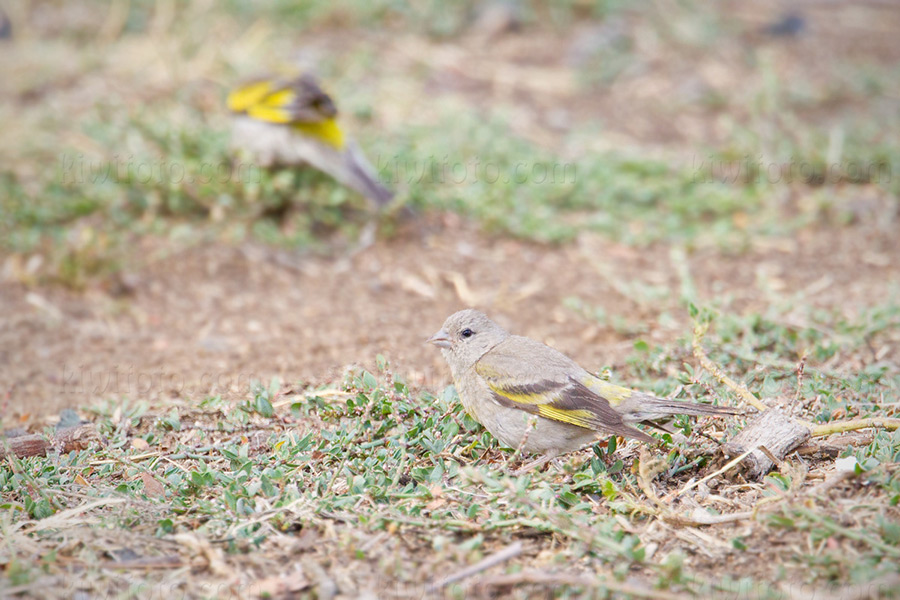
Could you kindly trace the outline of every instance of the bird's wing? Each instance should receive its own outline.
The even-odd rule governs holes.
[[[619,408],[621,404],[636,395],[634,390],[614,384],[599,378],[589,373],[588,372],[582,382],[586,387],[596,394],[607,399],[613,407]]]
[[[258,79],[243,84],[230,91],[227,98],[227,108],[233,112],[240,113],[246,113],[248,109],[262,101],[267,96],[272,92],[274,84],[273,80],[267,79]]]
[[[326,173],[370,199],[377,208],[382,208],[391,202],[395,194],[380,182],[376,171],[353,141],[346,137],[336,119],[337,111],[331,99],[311,76],[303,75],[295,78],[263,77],[239,86],[228,95],[227,104],[229,109],[244,116],[236,120],[235,137],[240,133],[241,147],[257,148],[256,155],[269,158],[264,162],[291,164],[303,161]]]
[[[305,134],[318,138],[336,148],[342,148],[345,142],[343,133],[336,121],[337,111],[330,97],[323,91],[312,77],[303,76],[292,79],[262,78],[239,86],[230,93],[227,99],[228,108],[234,112],[245,114],[251,118],[270,123],[291,125]]]
[[[626,423],[643,422],[648,423],[654,420],[667,418],[676,415],[711,416],[722,416],[743,414],[741,410],[732,408],[691,402],[659,398],[647,393],[616,385],[588,374],[588,378],[583,381],[584,385],[594,393],[607,399]]]
[[[545,345],[527,338],[512,336],[483,356],[475,365],[475,371],[487,384],[495,401],[503,406],[515,408],[553,420],[567,423],[588,429],[599,430],[652,443],[652,437],[626,424],[607,399],[589,389],[583,382],[591,375],[567,357]]]

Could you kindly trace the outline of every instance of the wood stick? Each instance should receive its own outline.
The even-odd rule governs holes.
[[[694,355],[698,360],[703,368],[715,377],[721,384],[726,386],[740,396],[744,402],[762,412],[769,408],[753,395],[743,384],[739,384],[732,379],[721,370],[706,354],[702,347],[702,341],[708,329],[709,325],[704,323],[696,323],[694,330],[694,335],[692,345]]]
[[[477,563],[441,579],[430,586],[431,590],[437,590],[453,583],[477,574],[494,566],[507,561],[521,554],[523,548],[521,541],[516,541],[505,548],[486,557]]]
[[[897,430],[900,426],[900,418],[885,418],[873,417],[840,422],[829,423],[817,426],[812,429],[812,437],[821,437],[837,433],[852,431],[868,428],[881,428],[889,430]]]
[[[748,479],[758,479],[765,475],[791,451],[807,441],[810,436],[810,429],[794,420],[777,409],[770,409],[761,414],[734,438],[723,446],[724,452],[731,456],[746,456],[748,468]]]
[[[56,432],[52,438],[48,440],[41,434],[24,435],[10,438],[0,438],[0,459],[10,454],[20,458],[46,455],[52,449],[65,453],[86,449],[90,443],[101,439],[93,423],[62,429]]]
[[[612,579],[596,577],[584,574],[568,573],[552,573],[533,570],[528,570],[517,573],[498,575],[487,577],[478,582],[478,587],[496,587],[511,586],[523,584],[554,585],[568,585],[589,588],[603,587],[608,590],[636,597],[663,600],[687,600],[688,595],[658,590],[651,587],[640,587],[626,583],[621,583]]]
[[[669,502],[693,488],[719,475],[724,473],[745,459],[753,451],[751,449],[733,459],[716,471],[707,475],[701,479],[689,483],[676,493],[667,495],[664,500],[665,502]]]
[[[796,449],[798,454],[803,455],[821,455],[831,457],[836,457],[850,446],[859,446],[871,444],[875,435],[873,431],[868,431],[860,433],[851,433],[828,440],[818,441],[810,441]]]
[[[122,569],[138,569],[142,570],[167,569],[179,568],[185,566],[185,564],[178,555],[165,555],[163,556],[149,556],[123,561],[102,561],[100,564],[101,568]]]
[[[736,382],[723,372],[706,354],[702,347],[702,341],[709,327],[708,323],[696,323],[694,330],[694,335],[692,345],[694,355],[702,367],[715,377],[720,384],[724,385],[740,396],[743,401],[761,411],[765,411],[768,407],[751,393],[744,384]],[[884,418],[874,417],[817,425],[796,418],[794,421],[810,430],[812,437],[822,437],[838,433],[870,428],[880,428],[890,430],[900,429],[900,418]]]

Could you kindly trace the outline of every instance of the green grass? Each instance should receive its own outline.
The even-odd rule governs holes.
[[[170,536],[189,532],[213,541],[230,555],[278,552],[267,544],[281,534],[335,526],[371,535],[401,531],[413,546],[425,544],[437,555],[473,563],[509,539],[555,540],[559,568],[578,564],[619,581],[639,573],[663,589],[733,593],[750,583],[722,575],[692,573],[680,553],[648,554],[662,540],[648,528],[656,511],[641,490],[633,454],[622,455],[613,444],[569,456],[545,472],[516,477],[505,474],[509,454],[463,412],[452,386],[437,395],[409,388],[379,356],[380,373],[354,372],[329,387],[285,394],[281,383],[255,384],[245,400],[186,398],[167,407],[112,398],[92,409],[94,421],[107,443],[67,455],[5,461],[0,468],[2,526],[10,536],[22,536],[22,524],[31,527],[29,539],[43,549],[37,556],[6,545],[8,585],[24,585],[59,571],[52,547],[61,531],[40,528],[40,520],[93,499],[116,498],[125,503],[93,514],[105,528],[127,530],[154,553],[163,551]],[[813,495],[803,459],[791,459],[765,480],[756,499],[772,498],[734,539],[729,554],[766,555],[783,566],[779,577],[785,585],[863,582],[897,571],[898,529],[888,516],[900,500],[900,433],[879,430],[870,443],[843,452],[858,459],[859,475],[847,485],[860,499],[848,514],[840,497]],[[867,340],[895,339],[900,312],[897,303],[873,308],[854,319],[835,317],[799,329],[779,323],[776,316],[712,317],[714,329],[704,343],[712,356],[763,398],[799,397],[804,418],[820,422],[891,413],[873,398],[897,398],[900,376],[877,363],[857,372],[819,369],[835,353],[866,352],[844,335],[862,333]],[[621,378],[663,395],[681,386],[680,397],[688,399],[735,398],[685,361],[690,339],[670,347],[638,346]],[[675,422],[685,438],[675,442],[665,433],[668,449],[654,483],[660,496],[711,470],[714,445],[700,436],[696,421],[681,417]],[[377,570],[387,568],[377,547],[362,551],[339,542],[332,551]],[[74,549],[65,558],[92,570],[83,550]],[[801,388],[796,391],[798,356],[808,355]],[[415,578],[402,570],[378,575],[388,579]],[[726,423],[726,438],[739,430],[739,421]],[[773,547],[769,541],[777,535],[794,542]],[[563,587],[557,593],[577,593],[578,586]],[[423,556],[403,558],[417,565]],[[148,490],[148,479],[163,492]]]
[[[832,80],[785,81],[770,55],[751,49],[743,68],[758,79],[746,92],[707,90],[721,97],[713,111],[746,115],[723,121],[732,133],[726,145],[688,148],[648,158],[640,145],[586,152],[606,135],[602,118],[578,124],[552,148],[516,134],[517,106],[504,98],[486,108],[459,98],[428,95],[430,119],[413,119],[391,131],[379,131],[379,98],[386,98],[376,79],[392,71],[390,52],[373,64],[364,39],[340,56],[323,56],[320,70],[329,75],[345,117],[385,179],[405,201],[424,210],[455,210],[482,224],[486,230],[549,243],[567,242],[586,229],[626,243],[642,245],[663,241],[743,249],[756,236],[786,235],[811,224],[853,222],[861,213],[855,199],[872,185],[882,191],[875,211],[896,210],[900,164],[896,141],[900,123],[890,108],[892,68],[849,61],[835,66]],[[321,37],[328,26],[340,30],[365,24],[456,38],[465,34],[479,12],[471,2],[446,11],[431,3],[381,2],[372,4],[350,1],[337,3],[272,2],[262,8],[237,2],[218,8],[212,19],[192,19],[190,5],[176,5],[184,14],[164,40],[163,51],[193,62],[205,47],[197,41],[219,35],[215,27],[239,37],[256,18],[272,32],[247,55],[210,60],[196,73],[174,70],[178,82],[160,92],[151,85],[136,89],[153,100],[137,106],[127,97],[110,93],[93,106],[79,104],[77,118],[67,119],[39,102],[24,105],[22,122],[47,129],[39,136],[26,129],[10,133],[23,150],[0,171],[0,243],[6,252],[43,255],[46,277],[77,286],[128,263],[124,254],[134,235],[189,235],[197,239],[256,239],[301,248],[326,248],[331,237],[354,238],[366,219],[363,200],[323,175],[293,171],[258,169],[241,161],[228,146],[228,120],[221,102],[228,84],[252,73],[251,61],[286,51],[282,37],[295,26]],[[581,19],[617,19],[625,11],[631,20],[621,25],[622,45],[598,46],[587,62],[571,70],[580,81],[577,96],[587,99],[607,88],[628,85],[629,72],[596,82],[595,62],[643,65],[653,58],[633,43],[636,35],[657,35],[674,51],[702,58],[718,45],[736,43],[726,32],[735,25],[716,16],[693,16],[688,8],[667,7],[671,14],[659,15],[648,7],[625,8],[609,2],[583,3],[560,2],[546,6],[526,2],[519,6],[524,28],[565,33]],[[31,55],[36,65],[11,87],[21,99],[51,93],[60,52],[73,48],[102,24],[79,21],[57,39],[54,53]],[[125,49],[152,30],[157,4],[141,2],[129,5],[118,43]],[[838,103],[864,102],[879,119],[877,126],[868,111],[844,112],[827,128],[812,126],[808,115]],[[110,68],[95,47],[75,51],[74,77],[86,79]],[[106,241],[84,256],[67,231],[87,228]],[[771,163],[787,167],[801,164],[791,181],[773,180],[765,173]],[[675,96],[659,119],[666,119],[697,101]],[[424,74],[413,68],[405,77],[422,87]],[[108,76],[132,86],[128,69]],[[364,79],[365,85],[342,78],[345,73]],[[15,112],[2,115],[13,126]],[[273,67],[257,63],[256,72]]]
[[[492,234],[563,246],[587,232],[631,246],[667,246],[676,269],[693,247],[711,247],[723,255],[817,233],[893,226],[900,193],[896,66],[858,58],[829,63],[827,77],[785,77],[782,67],[802,58],[781,42],[745,40],[750,28],[689,3],[627,6],[615,1],[519,3],[520,26],[565,46],[582,25],[617,34],[570,65],[567,50],[535,54],[534,65],[564,68],[577,83],[572,97],[553,97],[553,108],[575,116],[568,132],[542,130],[548,98],[498,91],[494,83],[405,56],[387,38],[411,36],[431,44],[468,47],[477,4],[391,1],[273,2],[229,2],[211,8],[177,1],[178,18],[154,27],[165,2],[129,2],[118,32],[100,35],[116,21],[76,17],[96,9],[77,4],[67,25],[16,38],[0,121],[8,144],[0,153],[0,258],[35,267],[22,282],[88,288],[119,270],[140,266],[136,242],[149,235],[176,244],[252,240],[299,249],[328,251],[356,238],[370,218],[364,200],[319,173],[298,169],[256,169],[230,148],[224,94],[236,80],[275,67],[272,57],[294,57],[298,36],[309,45],[348,125],[387,184],[420,213],[454,211]],[[815,587],[869,582],[897,571],[900,433],[883,431],[841,452],[858,460],[858,474],[826,494],[811,491],[832,473],[832,458],[791,456],[761,483],[744,483],[732,473],[709,482],[707,492],[732,502],[704,504],[724,512],[760,509],[737,526],[694,527],[725,546],[674,538],[643,490],[635,453],[612,444],[564,457],[545,472],[508,476],[508,453],[461,410],[454,390],[412,389],[381,360],[378,372],[356,371],[322,389],[255,384],[244,398],[186,397],[151,406],[140,398],[104,397],[88,410],[106,443],[62,456],[0,460],[0,590],[75,586],[139,598],[152,586],[176,585],[188,597],[214,597],[192,586],[215,579],[179,534],[194,534],[222,553],[234,572],[250,581],[286,572],[304,552],[363,586],[396,585],[416,590],[517,540],[526,543],[524,556],[494,570],[538,569],[595,576],[594,584],[520,585],[501,593],[615,596],[615,586],[635,580],[661,591],[760,595],[762,582]],[[866,416],[895,417],[900,380],[892,355],[900,328],[900,290],[864,306],[816,308],[802,295],[767,295],[763,308],[741,311],[732,304],[727,287],[701,313],[714,324],[703,345],[714,361],[758,396],[819,424]],[[647,315],[614,312],[574,295],[559,307],[632,343],[614,378],[660,395],[735,403],[737,397],[695,366],[688,337],[662,344],[648,337]],[[656,81],[655,65],[693,73],[717,56],[732,56],[745,84],[733,89],[710,83],[645,104],[660,127],[701,106],[705,123],[724,141],[665,142],[638,136],[629,143],[607,114],[585,112],[595,101],[640,102],[615,93]],[[660,497],[721,467],[715,443],[701,434],[708,424],[681,417],[666,442],[653,486]],[[129,572],[110,563],[123,547],[143,557],[173,556],[196,561],[195,570]],[[670,289],[662,283],[617,278],[617,291],[646,307],[665,302]],[[689,333],[689,318],[669,307],[657,319],[669,332]],[[774,180],[753,169],[808,164],[792,181]],[[502,66],[529,62],[498,43],[489,55]],[[685,268],[678,304],[702,303]],[[451,597],[480,593],[464,581],[447,590]],[[704,496],[671,507],[687,517]],[[729,439],[744,423],[734,419],[718,427]],[[100,500],[86,515],[62,512]],[[315,540],[305,551],[291,546],[307,534]]]
[[[691,242],[700,237],[725,246],[741,246],[754,233],[786,232],[785,226],[774,223],[763,197],[766,190],[702,181],[694,173],[657,162],[610,152],[572,161],[517,138],[501,120],[486,121],[472,114],[455,112],[435,127],[411,129],[391,147],[382,142],[370,144],[370,153],[385,182],[397,188],[412,205],[422,210],[454,210],[469,216],[490,231],[555,244],[573,239],[580,231],[595,231],[626,243],[645,244],[662,240]],[[339,231],[351,237],[365,219],[362,199],[320,174],[294,170],[268,170],[232,157],[227,148],[227,134],[194,123],[173,125],[158,113],[132,119],[124,129],[112,123],[87,123],[85,133],[100,145],[111,148],[132,147],[135,151],[97,159],[69,149],[59,153],[57,167],[43,175],[37,194],[27,193],[15,172],[2,176],[5,240],[6,249],[23,253],[39,251],[48,242],[56,254],[70,256],[78,252],[66,246],[65,232],[84,223],[115,242],[111,248],[132,234],[167,234],[185,224],[201,235],[230,239],[254,238],[297,247],[314,247],[324,231]],[[737,227],[734,216],[750,214],[751,227]]]

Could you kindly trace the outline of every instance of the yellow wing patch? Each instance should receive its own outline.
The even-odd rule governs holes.
[[[331,118],[317,123],[296,123],[293,127],[306,134],[315,137],[321,140],[339,150],[344,147],[345,140],[343,131],[338,125],[335,119]]]
[[[291,105],[296,99],[296,94],[290,90],[282,90],[263,96],[259,101],[248,107],[246,110],[247,115],[260,120],[281,124],[290,123],[294,119],[291,109]]]
[[[571,377],[566,381],[543,380],[522,384],[511,383],[507,380],[500,382],[491,380],[487,374],[490,368],[475,368],[485,378],[494,399],[501,405],[522,410],[555,421],[569,424],[591,430],[601,431],[653,443],[653,438],[645,433],[626,424],[606,396],[611,394],[615,404],[620,404],[632,394],[632,390],[609,384],[593,377],[586,383]]]
[[[582,409],[572,409],[572,410],[556,408],[551,405],[542,404],[538,406],[538,415],[551,419],[568,423],[589,429],[595,429],[594,421],[596,421],[596,416],[588,410]]]
[[[552,402],[555,396],[541,390],[529,390],[521,388],[506,388],[494,382],[488,381],[488,385],[491,391],[507,400],[517,404],[528,405],[539,405]]]
[[[227,107],[234,112],[246,112],[253,106],[261,102],[272,89],[272,83],[269,81],[259,81],[243,85],[230,92],[227,98]]]
[[[606,399],[612,407],[618,406],[631,397],[634,392],[634,390],[609,383],[592,375],[589,375],[579,382],[594,393]]]
[[[231,92],[227,99],[227,107],[234,112],[245,113],[252,118],[271,123],[292,125],[298,132],[317,139],[339,150],[343,149],[345,144],[344,133],[332,116],[315,121],[299,121],[294,106],[298,101],[298,94],[291,88],[276,88],[271,81],[265,80],[244,85]]]
[[[475,371],[481,376],[489,380],[493,379],[497,379],[502,377],[501,373],[489,365],[484,361],[480,361],[475,364]]]

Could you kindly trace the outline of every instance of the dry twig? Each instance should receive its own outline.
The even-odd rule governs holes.
[[[718,380],[720,384],[724,385],[733,391],[746,403],[762,412],[769,408],[758,399],[748,390],[744,384],[736,382],[721,370],[706,354],[702,347],[702,341],[709,327],[708,323],[696,323],[694,330],[694,335],[692,345],[694,355],[698,360],[703,368],[711,374]]]
[[[808,437],[822,437],[834,434],[869,428],[878,428],[892,430],[900,429],[900,418],[864,418],[841,422],[829,423],[817,426],[811,423],[798,419],[785,417],[779,421],[793,431],[802,428],[808,430],[808,435],[802,436],[801,444]],[[697,323],[694,328],[693,353],[702,367],[715,377],[720,383],[733,391],[746,403],[765,413],[769,408],[751,393],[744,384],[736,382],[723,372],[707,355],[702,347],[702,341],[709,327],[708,323]],[[753,470],[758,476],[762,474],[764,463],[777,462],[766,460],[757,462]],[[800,443],[792,445],[782,452],[772,452],[780,459]],[[802,360],[799,368],[798,381],[802,376],[806,360]],[[740,448],[735,448],[732,454],[743,450],[748,444],[743,444]],[[753,448],[758,448],[761,443],[752,443]],[[774,449],[768,444],[764,444],[770,451]]]
[[[822,437],[838,433],[853,431],[868,428],[880,428],[893,431],[900,428],[900,418],[885,418],[875,417],[823,424],[812,428],[811,437]]]
[[[791,451],[807,441],[810,435],[810,429],[776,409],[770,409],[760,414],[746,427],[723,447],[724,452],[731,456],[739,455],[748,457],[748,476],[753,479],[758,479],[770,471],[776,464],[780,465],[783,458]]]
[[[553,573],[534,570],[528,570],[517,573],[492,576],[481,579],[478,583],[479,587],[504,587],[525,584],[532,584],[550,586],[566,585],[589,588],[605,588],[610,591],[621,593],[636,597],[660,600],[685,600],[690,596],[646,587],[640,587],[627,583],[621,583],[614,580],[573,573]]]
[[[470,577],[488,569],[518,556],[523,550],[521,541],[516,541],[503,549],[488,556],[477,563],[445,577],[432,584],[429,589],[436,591],[456,582]]]
[[[86,449],[94,441],[100,441],[100,437],[93,423],[62,429],[56,432],[52,439],[46,439],[43,435],[37,434],[24,435],[10,438],[0,439],[0,459],[9,454],[21,458],[46,455],[52,449],[65,453]]]
[[[727,463],[721,468],[715,472],[711,473],[699,480],[690,482],[677,492],[673,494],[668,494],[664,499],[665,502],[669,502],[693,488],[713,478],[726,472],[738,464],[748,456],[753,450],[751,449],[733,459]]]

